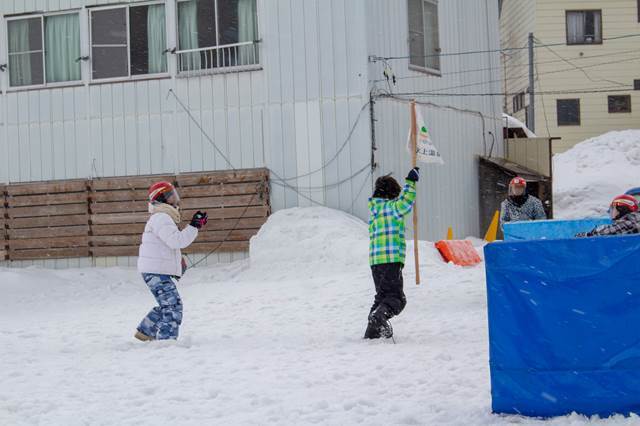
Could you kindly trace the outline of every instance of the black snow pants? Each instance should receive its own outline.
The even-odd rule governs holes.
[[[406,298],[403,289],[403,281],[402,270],[404,266],[402,263],[389,263],[371,266],[376,292],[374,303],[369,312],[373,312],[379,305],[386,305],[388,312],[394,316],[400,314],[406,305]]]

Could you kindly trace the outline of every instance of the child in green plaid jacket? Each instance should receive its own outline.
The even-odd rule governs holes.
[[[373,305],[370,310],[367,329],[364,337],[370,339],[384,337],[389,338],[394,333],[388,320],[402,311],[406,304],[406,298],[403,291],[403,283],[402,270],[404,266],[406,245],[405,238],[405,216],[411,212],[416,196],[416,183],[419,179],[419,168],[414,168],[408,173],[405,186],[401,189],[397,181],[389,175],[383,176],[377,179],[374,193],[368,204],[370,212],[369,227],[370,243],[369,260],[375,285],[376,293]]]

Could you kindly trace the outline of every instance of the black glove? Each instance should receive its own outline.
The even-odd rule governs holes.
[[[204,226],[205,226],[208,220],[208,216],[206,212],[197,211],[193,216],[190,225],[198,229],[200,229]]]
[[[408,174],[408,176],[406,177],[406,181],[407,180],[415,182],[418,182],[419,178],[419,167],[414,167]]]
[[[590,237],[594,235],[591,234],[591,232],[580,232],[575,235],[575,237],[580,238]]]

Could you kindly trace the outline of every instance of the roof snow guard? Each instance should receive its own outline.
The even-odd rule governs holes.
[[[575,412],[586,415],[609,416],[613,414],[640,413],[640,288],[640,281],[629,278],[640,276],[640,236],[616,236],[612,237],[532,240],[491,243],[485,247],[489,329],[492,408],[494,412],[539,417],[551,417]]]

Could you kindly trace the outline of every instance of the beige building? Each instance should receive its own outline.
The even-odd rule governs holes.
[[[563,138],[555,143],[554,152],[563,152],[581,141],[612,130],[640,128],[640,0],[501,0],[501,41],[504,51],[502,57],[504,80],[504,111],[527,123],[538,136],[551,136]],[[529,114],[529,51],[527,47],[529,33],[533,33],[535,38],[534,58],[535,94],[534,122],[532,126]]]

